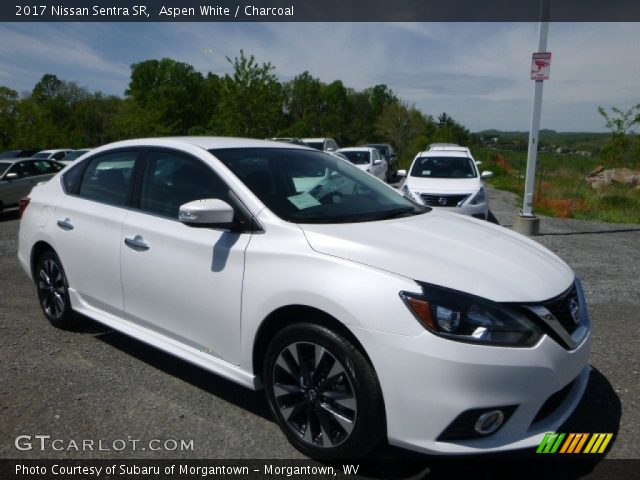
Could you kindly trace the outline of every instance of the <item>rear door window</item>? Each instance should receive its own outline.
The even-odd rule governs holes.
[[[122,206],[126,205],[128,194],[130,189],[137,152],[133,151],[124,151],[103,155],[92,159],[84,172],[78,193],[78,195],[84,198],[116,206]]]

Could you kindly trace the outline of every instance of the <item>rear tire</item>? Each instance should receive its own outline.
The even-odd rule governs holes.
[[[384,408],[379,384],[374,370],[360,351],[350,342],[335,331],[320,325],[299,323],[286,327],[273,338],[266,352],[263,373],[266,394],[270,409],[281,429],[296,448],[311,458],[358,458],[363,456],[379,443],[385,432]]]
[[[46,251],[40,256],[35,273],[35,281],[41,308],[45,316],[53,326],[63,329],[67,329],[74,326],[79,322],[79,318],[72,310],[68,292],[68,285],[65,273],[59,258],[53,251]]]

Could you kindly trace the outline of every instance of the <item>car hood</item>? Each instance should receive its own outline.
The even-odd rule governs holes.
[[[473,193],[480,189],[481,183],[480,178],[468,178],[454,179],[409,177],[406,183],[410,190],[422,193]]]
[[[433,210],[422,215],[383,221],[346,224],[308,224],[300,225],[312,249],[318,252],[368,265],[416,280],[455,289],[500,302],[535,302],[549,299],[565,291],[574,280],[574,273],[560,258],[532,240],[497,225],[450,213]]]

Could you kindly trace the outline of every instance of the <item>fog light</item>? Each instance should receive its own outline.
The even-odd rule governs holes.
[[[479,416],[475,424],[475,431],[482,435],[487,435],[492,433],[496,431],[503,424],[504,420],[504,413],[500,410],[492,410]]]

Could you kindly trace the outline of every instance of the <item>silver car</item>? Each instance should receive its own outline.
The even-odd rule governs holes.
[[[0,160],[0,212],[4,209],[17,206],[21,198],[29,194],[34,185],[41,182],[45,182],[66,166],[61,163],[53,160],[26,158],[20,159],[10,159]]]

